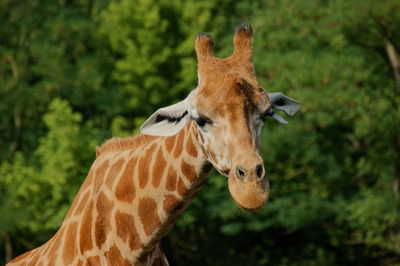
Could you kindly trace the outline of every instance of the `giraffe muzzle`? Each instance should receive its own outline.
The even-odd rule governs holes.
[[[256,167],[246,168],[240,166],[236,166],[235,171],[231,171],[228,180],[229,190],[233,198],[240,207],[246,210],[250,211],[254,211],[262,208],[268,199],[270,187],[268,179],[266,177],[266,172],[263,165],[259,163],[254,166]]]

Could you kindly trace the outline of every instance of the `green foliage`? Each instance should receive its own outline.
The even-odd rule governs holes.
[[[81,125],[82,116],[73,112],[67,101],[55,98],[50,104],[48,113],[44,115],[43,119],[48,130],[47,134],[40,139],[38,148],[33,152],[32,157],[27,158],[20,152],[16,153],[11,163],[4,162],[0,168],[0,181],[2,206],[7,210],[7,218],[0,223],[0,233],[12,232],[18,235],[22,233],[20,241],[31,241],[24,238],[26,233],[37,235],[36,239],[31,242],[37,244],[47,239],[49,234],[53,233],[61,224],[70,205],[90,166],[89,162],[94,159],[94,149],[97,142],[92,137],[96,131],[89,125]]]
[[[111,135],[130,135],[136,132],[141,122],[156,109],[181,99],[196,86],[196,62],[193,45],[196,34],[204,31],[211,32],[215,39],[217,56],[228,56],[232,51],[232,34],[235,26],[244,21],[251,22],[255,32],[254,59],[259,82],[268,91],[281,91],[303,103],[298,115],[290,119],[287,126],[268,121],[263,132],[261,150],[271,185],[270,202],[258,213],[246,213],[235,206],[227,190],[226,180],[217,174],[212,175],[164,241],[172,265],[392,265],[400,264],[400,207],[398,182],[400,165],[400,97],[388,56],[388,45],[392,44],[400,55],[400,3],[395,0],[337,1],[297,0],[263,1],[196,0],[84,1],[31,1],[19,2],[5,0],[0,3],[0,122],[0,238],[0,245],[12,243],[15,255],[46,241],[58,228],[94,158],[94,147]],[[2,249],[0,253],[0,263],[6,259]]]
[[[2,24],[0,28],[0,111],[2,115],[0,119],[0,130],[2,134],[2,140],[0,144],[0,160],[10,160],[15,150],[28,154],[37,147],[38,141],[45,133],[44,125],[41,119],[52,99],[56,97],[61,97],[69,100],[72,105],[88,119],[92,119],[97,127],[107,127],[111,122],[111,117],[120,112],[118,102],[121,98],[110,79],[109,71],[110,67],[105,47],[98,43],[95,30],[98,24],[92,17],[97,9],[104,1],[99,0],[94,4],[83,5],[81,1],[49,1],[35,0],[27,2],[17,2],[9,0],[0,1],[0,13]]]
[[[126,134],[137,128],[154,109],[183,97],[195,86],[196,78],[196,63],[193,51],[193,44],[195,35],[202,30],[209,19],[209,5],[203,1],[190,1],[182,3],[181,1],[161,1],[147,0],[135,1],[123,0],[111,3],[101,16],[103,22],[100,31],[107,40],[116,59],[113,74],[114,79],[121,85],[120,91],[128,100],[125,107],[134,118],[132,122],[128,122],[126,117],[119,116],[114,120],[113,127],[114,132],[119,132]]]

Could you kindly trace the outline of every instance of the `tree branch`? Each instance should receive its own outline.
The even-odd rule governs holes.
[[[385,49],[391,65],[396,84],[396,95],[400,97],[400,59],[394,45],[389,39],[385,39]]]

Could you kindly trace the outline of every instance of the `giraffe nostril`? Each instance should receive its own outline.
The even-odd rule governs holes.
[[[237,177],[242,180],[244,179],[246,174],[245,171],[246,170],[241,169],[243,168],[237,167],[236,170]]]
[[[258,179],[262,179],[263,177],[263,171],[264,173],[263,168],[264,167],[260,164],[259,163],[256,167],[256,174]]]

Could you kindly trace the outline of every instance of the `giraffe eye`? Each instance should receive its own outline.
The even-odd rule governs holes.
[[[201,127],[202,127],[206,124],[206,120],[204,118],[200,117],[196,119],[195,118],[195,122]]]
[[[203,116],[193,117],[192,115],[191,119],[195,121],[197,124],[198,125],[201,127],[205,126],[207,124],[212,124],[212,121],[210,119]]]

